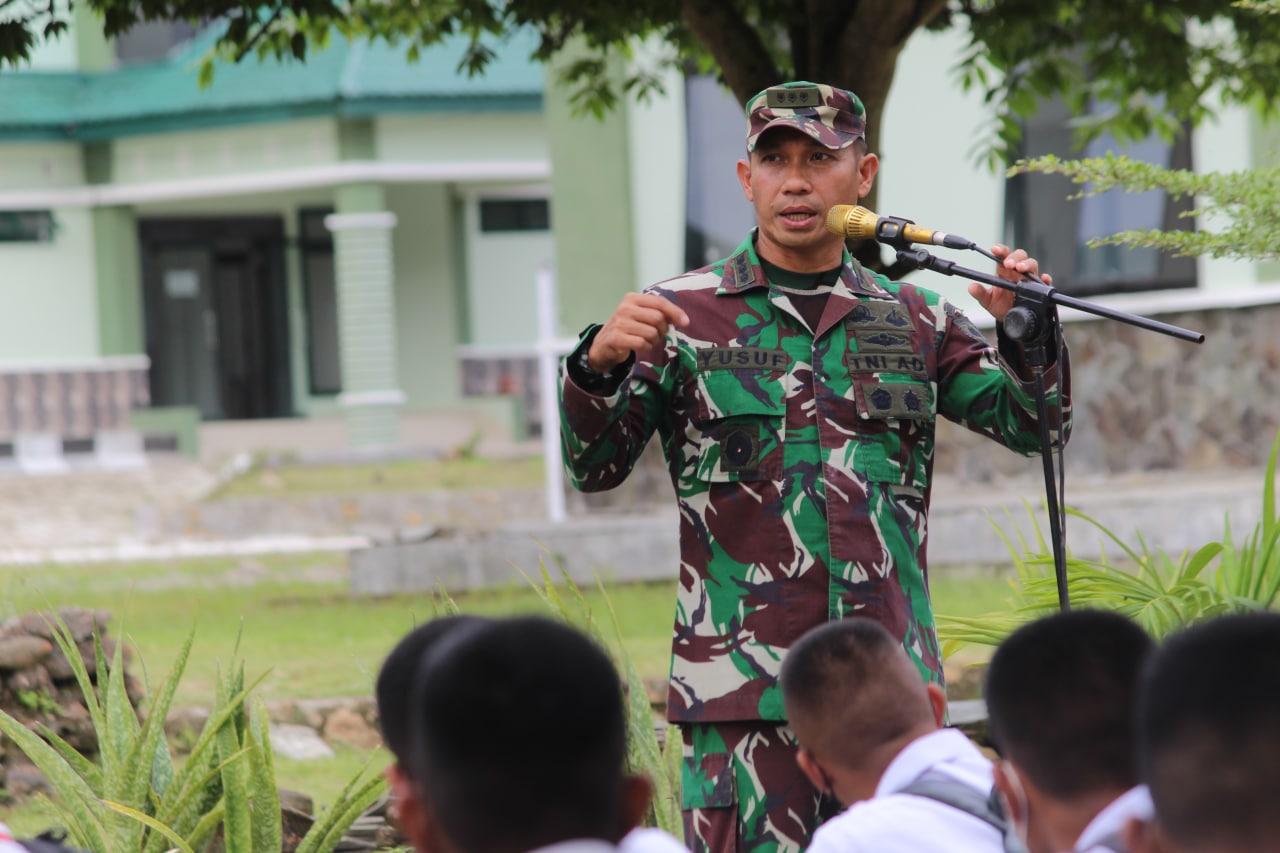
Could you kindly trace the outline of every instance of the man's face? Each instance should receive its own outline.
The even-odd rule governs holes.
[[[738,175],[747,199],[753,204],[759,225],[757,248],[762,257],[779,266],[797,272],[816,272],[839,265],[844,239],[827,231],[826,216],[833,204],[854,204],[869,192],[879,164],[874,154],[861,154],[861,144],[837,150],[830,150],[799,130],[780,127],[765,131],[748,160],[738,162]]]

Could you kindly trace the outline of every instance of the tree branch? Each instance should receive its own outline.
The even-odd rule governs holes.
[[[270,18],[265,22],[261,26],[244,45],[238,48],[233,60],[233,62],[238,63],[256,46],[278,20],[283,12],[284,6],[277,6]]]
[[[810,67],[814,55],[811,42],[813,30],[812,22],[808,15],[805,0],[792,0],[792,8],[787,28],[793,67],[792,72],[795,78],[806,79],[811,72]]]
[[[763,89],[780,82],[781,74],[758,32],[752,28],[736,5],[724,0],[683,0],[681,11],[682,20],[694,36],[712,56],[720,67],[723,78],[740,103],[745,104],[746,100]]]
[[[829,60],[837,49],[841,36],[850,20],[858,10],[859,0],[806,0],[806,16],[809,22],[809,56],[821,58],[813,64],[819,68],[805,71],[817,78],[824,78],[828,67],[832,64]],[[825,79],[815,79],[814,82],[829,82]]]

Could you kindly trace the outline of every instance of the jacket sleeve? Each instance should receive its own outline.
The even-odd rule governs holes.
[[[668,353],[675,345],[639,354],[627,375],[606,383],[598,390],[586,390],[573,380],[572,372],[567,367],[591,342],[600,326],[588,327],[576,348],[560,366],[560,429],[565,471],[574,487],[583,492],[603,491],[616,487],[626,479],[653,433],[670,420],[672,369]]]
[[[1024,455],[1034,455],[1041,450],[1034,386],[1030,367],[1023,360],[1021,347],[998,330],[998,346],[991,345],[974,325],[957,309],[944,301],[939,307],[944,317],[938,353],[939,413]],[[1043,379],[1048,405],[1050,436],[1055,445],[1064,444],[1069,437],[1072,422],[1069,358],[1066,347],[1055,341],[1048,349],[1050,363],[1044,367]]]

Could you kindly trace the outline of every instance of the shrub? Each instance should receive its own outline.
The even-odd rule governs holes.
[[[1136,546],[1130,546],[1096,520],[1073,509],[1066,512],[1093,526],[1117,546],[1124,559],[1113,563],[1105,553],[1096,561],[1067,555],[1068,593],[1073,606],[1113,610],[1134,619],[1157,639],[1187,625],[1230,612],[1271,609],[1280,599],[1280,519],[1277,515],[1275,481],[1280,445],[1280,434],[1276,435],[1265,472],[1261,518],[1239,548],[1235,545],[1229,518],[1225,520],[1223,538],[1173,557],[1161,550],[1152,551],[1139,533]],[[995,645],[1023,623],[1058,609],[1053,556],[1037,523],[1034,547],[1020,538],[1017,546],[1005,537],[1016,566],[1016,577],[1007,609],[971,618],[940,615],[937,623],[945,655],[966,644]]]
[[[61,617],[52,633],[72,666],[100,744],[96,762],[86,758],[42,724],[34,731],[0,710],[0,729],[46,775],[58,796],[51,802],[75,845],[101,853],[162,853],[173,849],[191,853],[204,847],[221,828],[227,853],[262,853],[281,849],[281,814],[265,709],[251,694],[258,682],[245,686],[243,664],[234,653],[225,678],[220,675],[212,711],[180,769],[175,765],[163,726],[190,653],[194,631],[187,638],[168,675],[155,692],[145,717],[141,722],[126,694],[121,642],[107,666],[100,636],[94,632],[97,690]],[[321,815],[301,842],[297,853],[330,853],[353,822],[386,788],[382,777],[363,778],[363,772],[350,782],[333,805]]]

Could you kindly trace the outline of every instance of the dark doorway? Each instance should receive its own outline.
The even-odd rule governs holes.
[[[284,224],[281,218],[143,219],[139,224],[144,285],[147,351],[149,355],[152,405],[197,405],[204,419],[239,419],[289,416],[292,412],[289,360]]]

